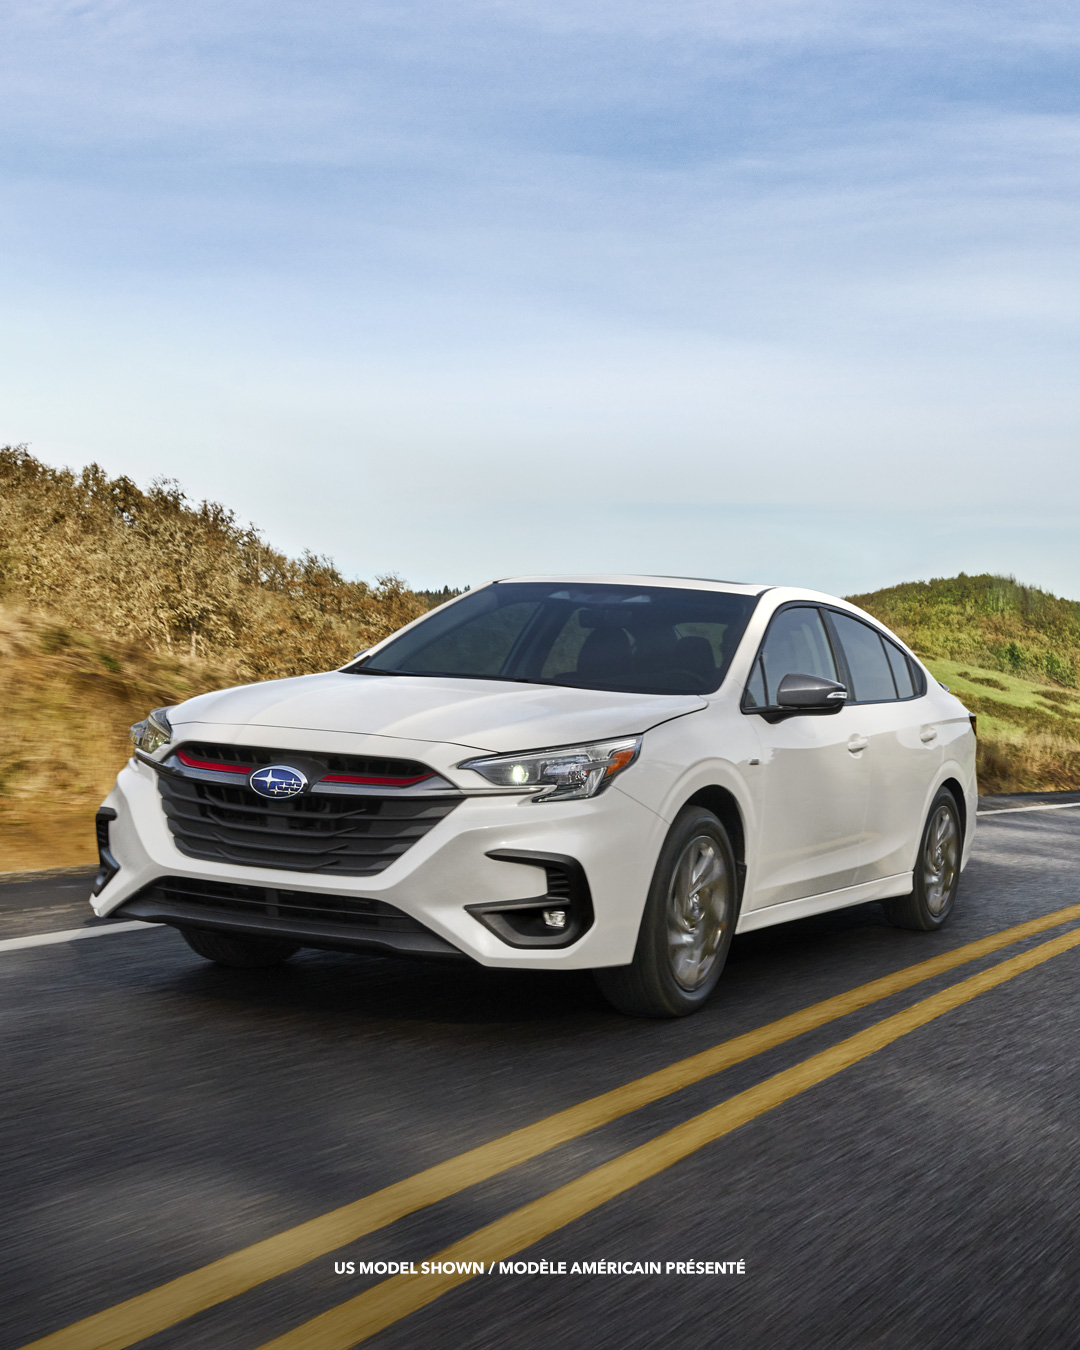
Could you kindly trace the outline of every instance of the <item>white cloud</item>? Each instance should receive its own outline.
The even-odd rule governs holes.
[[[611,519],[659,571],[706,571],[707,509],[744,551],[763,538],[798,562],[816,537],[833,587],[860,589],[877,556],[909,574],[909,540],[950,559],[957,541],[1023,575],[1025,555],[1055,584],[1044,541],[1000,512],[1036,508],[1051,478],[1056,510],[1080,510],[1076,402],[1080,121],[1068,63],[1080,24],[1063,5],[779,3],[431,3],[412,5],[138,3],[9,6],[0,93],[0,238],[7,316],[0,335],[0,439],[29,439],[46,458],[99,460],[143,480],[164,472],[257,518],[280,542],[331,550],[362,571],[392,566],[432,582],[518,569],[507,553],[527,536],[530,567],[544,568],[543,548],[596,568],[608,543],[592,522]],[[911,522],[953,500],[997,523],[956,536]],[[502,523],[463,535],[462,513]]]

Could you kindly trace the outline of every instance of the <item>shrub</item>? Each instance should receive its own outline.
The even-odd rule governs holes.
[[[412,593],[396,575],[380,576],[374,585],[345,579],[329,559],[308,552],[296,561],[271,548],[253,527],[239,524],[233,511],[215,502],[192,503],[173,480],[159,479],[144,493],[127,477],[111,478],[95,463],[78,472],[48,468],[21,447],[0,448],[0,592],[10,601],[54,616],[57,636],[42,638],[61,649],[65,625],[197,659],[230,663],[240,679],[304,673],[341,664],[356,649],[373,643],[427,610],[432,601]]]

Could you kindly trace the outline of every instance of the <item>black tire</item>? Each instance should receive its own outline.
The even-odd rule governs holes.
[[[597,969],[592,973],[602,993],[617,1010],[629,1016],[656,1018],[682,1017],[698,1010],[713,992],[728,956],[737,916],[737,872],[730,840],[721,822],[710,811],[688,806],[679,813],[661,849],[644,910],[634,958],[630,965]],[[703,869],[695,888],[693,871],[699,862]]]
[[[262,968],[277,965],[299,950],[299,944],[280,940],[249,937],[198,929],[180,928],[180,932],[190,947],[199,955],[213,962],[235,968]]]
[[[921,838],[913,876],[913,890],[909,895],[884,902],[885,916],[893,926],[918,931],[934,931],[944,926],[953,910],[960,877],[960,864],[963,847],[963,833],[959,809],[953,793],[948,788],[941,788],[931,805]]]

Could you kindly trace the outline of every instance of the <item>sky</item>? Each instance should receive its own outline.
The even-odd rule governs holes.
[[[807,585],[842,595],[927,576],[996,571],[1080,599],[1080,92],[1080,17],[1074,5],[846,0],[307,0],[303,5],[237,0],[7,0],[0,17],[0,437],[57,466],[96,462],[145,486],[158,475],[178,479],[191,498],[222,500],[285,551],[329,554],[352,577],[397,573],[417,587],[461,586],[517,572],[642,572]]]

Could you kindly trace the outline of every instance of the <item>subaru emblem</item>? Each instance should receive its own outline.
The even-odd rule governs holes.
[[[307,785],[307,779],[302,772],[286,766],[277,765],[257,770],[251,773],[248,780],[250,786],[258,795],[272,799],[293,797],[303,792]]]

